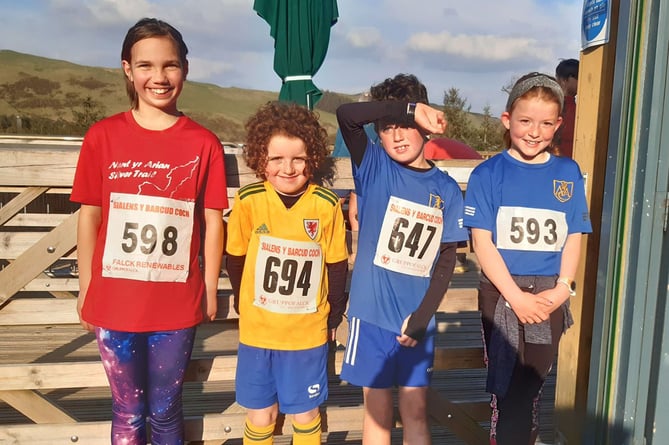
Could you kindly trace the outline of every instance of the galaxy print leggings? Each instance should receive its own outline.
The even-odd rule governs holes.
[[[184,373],[190,359],[196,328],[142,333],[132,333],[96,328],[95,332],[102,362],[109,380],[112,396],[112,420],[111,445],[144,445],[148,443],[146,421],[147,417],[151,425],[151,444],[156,445],[180,445],[184,443],[184,436],[182,402],[182,390]]]

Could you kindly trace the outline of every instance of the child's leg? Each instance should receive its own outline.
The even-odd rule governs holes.
[[[248,409],[245,424],[243,440],[243,445],[273,445],[273,432],[275,428],[276,421],[278,414],[278,404],[273,405],[262,409]]]
[[[498,414],[496,434],[497,445],[524,444],[534,445],[538,431],[538,409],[540,393],[557,354],[563,327],[563,310],[560,308],[552,313],[550,320],[551,326],[552,344],[535,344],[522,342],[522,329],[520,333],[519,356],[516,363],[508,390],[505,396],[497,398],[497,406]]]
[[[156,445],[179,445],[184,443],[184,433],[182,396],[183,382],[185,370],[190,360],[195,334],[195,327],[184,329],[151,333],[148,337],[148,393],[151,427],[151,444]]]
[[[390,444],[391,432],[393,424],[393,400],[391,388],[373,388],[363,387],[364,403],[363,432],[363,445]]]
[[[294,431],[293,436],[293,445],[319,445],[321,442],[321,435],[322,429],[320,412],[319,408],[315,408],[307,412],[293,415],[293,427]]]
[[[113,331],[96,327],[95,332],[102,362],[109,381],[112,397],[112,417],[111,444],[147,444],[147,436],[145,420],[147,414],[146,403],[146,370],[147,366],[146,341],[145,336],[141,334]]]
[[[427,417],[427,387],[399,387],[399,409],[404,432],[404,444],[427,445],[431,444],[431,437]]]

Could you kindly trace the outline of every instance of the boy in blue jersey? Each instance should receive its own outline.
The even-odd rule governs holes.
[[[389,444],[393,418],[392,388],[399,387],[399,408],[404,430],[404,442],[418,445],[431,443],[426,411],[426,399],[433,366],[435,325],[434,315],[447,289],[454,269],[457,243],[468,238],[462,223],[463,203],[460,188],[454,180],[425,159],[422,149],[428,133],[443,133],[446,123],[443,113],[428,106],[427,91],[415,76],[400,74],[372,87],[373,102],[344,104],[338,108],[337,116],[344,140],[351,153],[354,180],[358,197],[359,237],[358,252],[350,289],[349,320],[349,338],[341,378],[363,388],[365,412],[363,423],[363,444]],[[374,123],[380,143],[373,142],[365,134],[364,125]]]

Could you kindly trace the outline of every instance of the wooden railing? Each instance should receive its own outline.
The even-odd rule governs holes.
[[[4,266],[0,272],[0,327],[77,324],[76,303],[78,284],[76,277],[76,236],[77,214],[76,206],[67,210],[80,140],[51,143],[43,140],[31,141],[17,139],[0,143],[0,192],[5,198],[0,209],[0,261]],[[55,389],[103,387],[108,385],[101,363],[97,361],[44,363],[0,363],[0,399],[30,419],[33,423],[0,426],[0,443],[37,444],[76,442],[84,444],[109,442],[109,422],[79,422],[46,394]],[[435,391],[430,391],[430,415],[433,420],[447,427],[469,444],[487,443],[487,432],[478,424],[490,414],[485,403],[457,404],[443,398]],[[244,414],[227,412],[206,414],[200,417],[187,419],[187,437],[188,441],[221,440],[241,437]],[[233,381],[237,357],[229,355],[191,361],[187,375],[187,382]],[[470,348],[436,348],[435,369],[478,368],[483,367],[481,347]],[[362,407],[326,407],[325,432],[357,430],[361,429]],[[225,155],[229,193],[231,198],[239,187],[257,180],[238,155]],[[232,307],[230,282],[223,273],[219,280],[219,320],[237,317]],[[464,188],[471,169],[480,161],[439,161],[439,167],[449,172]],[[333,188],[348,189],[353,187],[349,159],[337,159]],[[342,352],[338,351],[334,356],[335,373],[341,368]],[[43,200],[39,210],[33,210],[37,200]],[[290,434],[290,426],[284,426],[283,433]],[[57,265],[64,265],[64,272]],[[42,298],[30,298],[37,294]]]

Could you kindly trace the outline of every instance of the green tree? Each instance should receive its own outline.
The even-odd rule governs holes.
[[[445,136],[463,142],[476,148],[476,133],[473,122],[470,117],[470,112],[471,106],[467,104],[466,98],[461,97],[459,89],[453,87],[444,93],[444,113],[447,119],[448,123]]]
[[[94,100],[89,96],[84,99],[82,106],[83,110],[80,111],[73,109],[72,112],[75,122],[76,127],[77,127],[85,132],[91,125],[105,117],[105,108],[103,104]]]
[[[490,105],[486,105],[483,110],[483,116],[477,133],[477,149],[487,151],[492,151],[501,150],[503,145],[503,127],[498,119],[494,119],[490,111]]]

